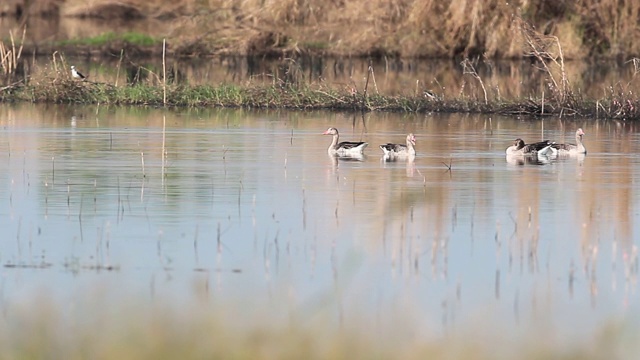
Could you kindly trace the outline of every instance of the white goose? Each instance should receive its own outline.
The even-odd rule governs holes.
[[[332,135],[333,137],[332,142],[328,148],[328,153],[331,155],[346,156],[353,155],[362,154],[363,150],[369,145],[365,142],[349,142],[347,141],[338,143],[339,137],[339,133],[337,129],[333,127],[328,128],[322,135]]]
[[[411,133],[406,136],[406,144],[397,144],[389,143],[379,146],[383,152],[385,157],[394,156],[402,157],[411,156],[416,154],[415,148],[416,140],[414,134]]]
[[[547,155],[554,155],[562,156],[573,155],[586,154],[587,151],[582,141],[582,138],[585,134],[582,128],[578,128],[575,135],[576,144],[558,144],[554,143],[551,147],[540,152],[540,154]]]
[[[529,144],[525,144],[524,140],[519,138],[514,141],[513,145],[508,147],[506,150],[506,155],[512,156],[515,155],[533,155],[542,154],[546,152],[549,148],[553,146],[553,143],[548,140]]]

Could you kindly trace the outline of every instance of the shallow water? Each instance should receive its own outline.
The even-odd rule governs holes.
[[[250,314],[260,314],[268,322],[279,322],[294,314],[303,317],[325,316],[342,325],[354,323],[384,332],[400,318],[410,328],[434,334],[455,334],[471,327],[509,330],[513,337],[535,328],[552,329],[554,336],[575,341],[600,330],[603,323],[639,316],[637,285],[640,200],[636,191],[640,170],[640,133],[634,124],[596,121],[527,120],[481,115],[452,115],[346,114],[315,112],[252,112],[237,110],[190,110],[168,111],[151,109],[4,105],[0,107],[0,260],[2,275],[0,304],[4,309],[44,291],[55,302],[74,305],[66,309],[73,315],[78,301],[95,313],[85,294],[98,293],[116,303],[162,301],[178,307],[203,299],[251,324]],[[517,136],[533,142],[542,138],[572,142],[576,127],[584,128],[587,157],[560,159],[543,164],[508,162],[503,152]],[[342,140],[362,140],[370,143],[363,161],[342,161],[327,155],[330,137],[319,135],[330,126],[339,128]],[[416,133],[418,154],[413,161],[383,162],[378,144],[403,141],[408,132]]]

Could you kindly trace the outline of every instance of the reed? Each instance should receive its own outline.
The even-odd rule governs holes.
[[[370,111],[429,112],[468,112],[539,116],[586,116],[617,119],[640,119],[640,104],[631,84],[612,84],[601,98],[587,99],[573,89],[567,75],[571,63],[565,62],[564,51],[565,47],[558,37],[541,34],[519,17],[516,22],[534,66],[546,80],[547,86],[539,98],[532,97],[516,99],[502,97],[499,91],[491,92],[476,70],[477,62],[466,59],[461,63],[462,82],[458,96],[447,97],[424,88],[424,82],[416,81],[416,89],[408,89],[407,94],[389,96],[378,90],[375,78],[375,69],[369,64],[366,78],[358,82],[353,80],[351,84],[328,84],[322,81],[307,80],[303,75],[300,64],[294,59],[285,59],[270,84],[248,82],[241,84],[229,84],[188,86],[166,81],[166,66],[164,57],[162,75],[140,66],[141,71],[149,72],[153,81],[117,86],[110,84],[85,81],[76,81],[70,77],[66,60],[60,53],[53,52],[51,66],[37,77],[30,77],[28,82],[15,86],[9,91],[0,92],[0,101],[16,101],[85,104],[161,106],[174,107],[211,107],[274,108],[301,110],[321,109]],[[635,68],[634,74],[640,73],[640,61],[634,58],[626,64]],[[472,76],[479,84],[481,92],[474,89],[475,82],[467,83],[463,76]],[[372,85],[375,91],[368,89]]]
[[[0,41],[0,66],[2,70],[3,75],[7,78],[11,78],[16,75],[19,68],[21,64],[20,59],[22,54],[26,33],[26,27],[27,26],[23,27],[22,37],[19,43],[19,46],[16,50],[16,42],[12,31],[9,32],[10,36],[10,46],[5,44],[3,41]]]
[[[69,17],[82,17],[118,20],[129,17],[161,23],[165,34],[172,34],[171,51],[175,54],[190,56],[217,53],[253,54],[259,56],[276,56],[314,53],[353,56],[408,56],[457,58],[485,56],[492,58],[522,58],[521,45],[515,34],[519,30],[512,18],[521,16],[544,34],[556,34],[566,48],[565,59],[582,59],[586,57],[626,58],[640,55],[640,44],[636,41],[640,16],[640,4],[632,0],[590,0],[563,2],[515,0],[506,2],[498,0],[475,1],[455,0],[364,0],[344,1],[322,0],[317,1],[301,0],[158,0],[96,1],[70,0],[64,1],[30,0],[30,17],[40,13],[49,17],[53,14]],[[97,46],[109,52],[112,43],[125,43],[158,49],[159,40],[145,34],[133,33],[107,33],[94,38],[72,40],[65,52],[82,51],[83,46]],[[4,11],[17,11],[17,7],[7,7]],[[57,47],[66,45],[58,42]]]

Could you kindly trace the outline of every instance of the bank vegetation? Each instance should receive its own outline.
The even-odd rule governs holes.
[[[72,77],[65,56],[56,51],[51,56],[51,61],[44,72],[32,77],[28,72],[28,60],[24,56],[25,29],[20,38],[11,34],[9,42],[0,42],[0,67],[3,83],[0,89],[0,102],[21,101],[59,103],[162,106],[169,107],[221,107],[352,110],[357,111],[448,112],[465,112],[535,116],[585,117],[630,120],[640,119],[640,102],[632,82],[611,84],[599,98],[589,98],[573,87],[567,75],[571,62],[566,59],[566,48],[559,36],[544,34],[519,16],[510,20],[518,30],[513,35],[520,43],[520,51],[532,64],[531,71],[540,73],[544,80],[545,87],[524,98],[503,98],[498,89],[489,89],[476,68],[482,59],[465,57],[459,62],[464,81],[457,96],[445,96],[444,91],[416,80],[415,87],[400,95],[386,95],[377,91],[374,66],[369,66],[365,79],[344,84],[335,84],[307,79],[295,58],[282,58],[282,73],[273,76],[270,83],[227,83],[207,85],[191,85],[174,81],[167,72],[167,42],[161,44],[162,72],[140,67],[137,72],[145,72],[150,81],[118,85],[117,76],[114,82],[99,82]],[[634,68],[634,77],[640,73],[640,60],[633,58],[625,64]],[[123,48],[120,53],[121,62],[125,53]]]
[[[448,58],[523,58],[522,45],[517,34],[521,31],[517,19],[521,18],[542,34],[556,36],[563,45],[565,59],[588,59],[603,58],[623,60],[640,56],[640,42],[636,41],[640,25],[640,3],[634,0],[592,0],[570,1],[487,0],[481,1],[451,0],[219,0],[6,0],[0,6],[0,15],[19,17],[22,24],[28,24],[34,17],[92,19],[123,27],[131,23],[145,24],[150,36],[158,39],[167,38],[170,45],[168,51],[175,56],[196,56],[216,54],[232,54],[274,56],[305,54],[351,56],[386,56]],[[44,42],[37,49],[49,49]]]

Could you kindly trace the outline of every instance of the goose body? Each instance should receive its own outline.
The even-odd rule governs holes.
[[[406,144],[397,144],[389,143],[379,146],[383,152],[385,156],[389,157],[394,156],[398,156],[402,157],[411,156],[416,154],[415,147],[414,147],[416,142],[414,134],[411,133],[406,136]]]
[[[568,143],[564,144],[559,144],[553,143],[549,149],[545,149],[542,153],[545,155],[550,155],[567,156],[573,155],[586,154],[586,149],[582,141],[582,139],[585,134],[583,130],[580,127],[576,132],[575,136],[576,144],[572,144]]]
[[[333,127],[331,127],[324,132],[323,135],[332,135],[332,142],[328,148],[328,153],[331,155],[345,156],[357,154],[362,154],[364,149],[369,145],[365,142],[351,142],[347,141],[343,142],[339,142],[339,133],[337,129]]]
[[[506,155],[538,155],[538,153],[542,153],[548,151],[549,148],[553,146],[553,143],[547,140],[539,142],[529,144],[525,144],[524,140],[519,138],[514,141],[513,145],[508,147],[506,150]]]

